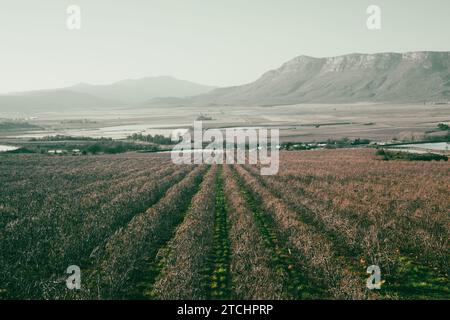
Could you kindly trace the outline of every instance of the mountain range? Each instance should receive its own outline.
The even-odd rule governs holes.
[[[346,103],[365,102],[414,103],[450,101],[450,52],[438,52],[423,51],[419,52],[363,54],[352,54],[327,58],[317,58],[306,56],[299,56],[285,63],[277,69],[266,72],[254,82],[238,86],[219,88],[199,84],[170,77],[152,77],[134,80],[125,80],[106,85],[80,84],[67,88],[0,95],[0,112],[43,112],[52,111],[98,109],[117,107],[194,105],[199,106],[224,105],[281,105],[307,103]]]
[[[191,103],[200,104],[235,105],[279,105],[305,103],[338,103],[371,102],[411,103],[435,101],[450,101],[450,52],[409,52],[405,53],[353,54],[328,58],[315,58],[307,56],[299,56],[283,64],[280,68],[266,72],[255,82],[235,87],[219,88],[208,93],[189,99]]]
[[[55,112],[68,110],[72,111],[109,108],[114,107],[133,107],[139,105],[157,97],[164,97],[168,96],[176,98],[180,98],[197,95],[210,91],[216,87],[203,85],[167,76],[160,76],[158,77],[149,77],[145,78],[124,80],[105,85],[96,85],[81,83],[71,87],[56,89],[43,90],[0,95],[0,112]]]

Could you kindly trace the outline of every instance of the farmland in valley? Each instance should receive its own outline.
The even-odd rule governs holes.
[[[5,299],[360,299],[450,299],[449,269],[450,201],[450,166],[449,162],[382,161],[372,149],[341,149],[282,153],[279,174],[261,177],[259,167],[250,165],[174,165],[168,154],[129,154],[89,156],[0,155],[0,298]],[[382,283],[380,291],[366,289],[367,266],[380,266]],[[74,264],[81,268],[81,290],[68,290],[66,268]]]

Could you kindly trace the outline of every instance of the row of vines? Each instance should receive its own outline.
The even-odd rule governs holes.
[[[53,299],[381,299],[450,298],[449,269],[450,200],[450,166],[446,163],[427,163],[396,161],[379,161],[371,149],[357,150],[335,150],[282,153],[279,174],[272,176],[260,176],[260,165],[174,165],[165,154],[128,154],[116,156],[69,157],[49,157],[37,155],[0,156],[0,298]],[[70,265],[78,265],[82,271],[81,290],[67,290],[65,269]],[[382,272],[382,290],[368,290],[366,268],[371,265],[378,265]]]

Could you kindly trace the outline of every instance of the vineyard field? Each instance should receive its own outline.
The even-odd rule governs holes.
[[[261,176],[259,165],[178,165],[171,162],[170,154],[129,153],[117,155],[66,156],[0,154],[0,299],[233,299],[256,300],[264,299],[287,300],[318,299],[450,299],[450,163],[442,161],[382,161],[373,148],[281,152],[279,173],[272,176]],[[68,266],[79,266],[81,273],[80,290],[69,290],[66,285]],[[380,268],[381,289],[369,289],[367,268],[374,265]]]

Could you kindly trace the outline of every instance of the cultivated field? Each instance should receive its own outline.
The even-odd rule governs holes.
[[[262,177],[257,166],[181,166],[173,164],[168,154],[132,154],[93,156],[0,155],[0,297],[4,299],[18,298],[33,299],[369,299],[449,298],[450,166],[449,162],[383,161],[378,159],[372,149],[342,149],[282,153],[279,175]],[[369,265],[379,265],[383,285],[379,291],[366,289],[367,269]],[[81,290],[67,290],[66,285],[66,268],[77,264],[81,269]]]
[[[0,142],[20,143],[22,139],[56,135],[103,137],[122,139],[134,133],[170,135],[174,129],[190,128],[201,113],[213,118],[203,122],[204,128],[253,127],[279,128],[282,141],[300,142],[325,141],[331,137],[338,139],[346,137],[354,139],[361,138],[379,141],[386,141],[395,137],[401,140],[418,137],[431,130],[435,129],[438,123],[450,121],[450,105],[414,104],[397,105],[389,104],[357,103],[356,104],[307,104],[264,107],[260,106],[215,106],[195,107],[189,106],[157,107],[113,109],[108,112],[101,110],[85,110],[71,113],[63,110],[56,113],[9,114],[0,111],[0,118],[25,118],[27,122],[42,128],[41,130],[35,129],[0,130]]]

